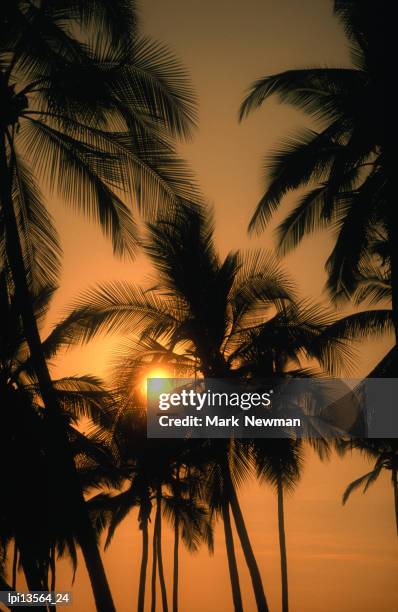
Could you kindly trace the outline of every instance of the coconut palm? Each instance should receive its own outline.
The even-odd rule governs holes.
[[[16,288],[16,297],[43,399],[53,422],[53,452],[62,458],[64,472],[70,475],[64,484],[71,490],[70,498],[80,530],[80,542],[94,590],[98,608],[113,610],[111,596],[78,484],[54,391],[42,350],[32,305],[31,292],[43,272],[43,264],[53,279],[56,254],[53,249],[38,249],[31,246],[32,226],[40,227],[35,242],[52,247],[46,226],[46,214],[37,183],[55,187],[62,198],[99,222],[104,232],[111,237],[115,253],[133,255],[136,239],[134,224],[128,208],[121,198],[127,186],[129,199],[134,199],[142,210],[172,201],[179,196],[192,194],[191,184],[187,185],[185,168],[175,156],[170,138],[177,134],[187,135],[192,125],[194,112],[191,91],[179,66],[163,47],[137,38],[135,14],[132,3],[120,0],[111,4],[97,0],[83,3],[78,0],[70,3],[49,1],[38,3],[7,3],[1,8],[0,85],[1,108],[0,129],[1,238]],[[27,273],[26,258],[31,258],[32,278]]]
[[[285,525],[284,496],[286,492],[292,492],[299,481],[303,464],[303,447],[302,440],[296,440],[288,438],[283,439],[271,440],[257,439],[253,441],[253,448],[254,458],[257,475],[260,481],[270,483],[275,489],[277,494],[278,514],[278,525],[280,552],[282,595],[282,612],[289,612],[287,555]]]
[[[285,252],[297,245],[306,234],[317,229],[328,227],[336,233],[335,246],[327,262],[329,289],[334,297],[350,295],[355,291],[358,281],[358,267],[369,246],[369,237],[377,226],[383,226],[390,248],[391,258],[393,319],[396,337],[398,332],[398,285],[395,281],[398,252],[394,243],[396,224],[393,214],[393,188],[394,180],[392,160],[393,149],[387,109],[389,77],[386,67],[388,63],[388,25],[391,21],[391,4],[385,1],[377,6],[369,0],[334,0],[334,11],[344,26],[352,51],[352,67],[330,68],[321,67],[290,70],[260,79],[253,84],[241,107],[240,113],[241,119],[275,93],[282,101],[301,109],[320,123],[320,131],[304,130],[298,135],[285,141],[271,156],[266,163],[270,181],[252,219],[250,228],[263,229],[287,192],[308,186],[313,187],[303,195],[296,206],[279,227],[279,252]]]
[[[351,494],[358,489],[363,488],[363,494],[375,482],[384,470],[390,471],[394,497],[394,506],[397,534],[398,536],[398,481],[397,477],[398,471],[398,444],[396,439],[353,439],[342,444],[343,451],[353,450],[357,450],[373,463],[372,470],[350,483],[347,487],[343,495],[343,505],[347,502]]]
[[[351,355],[345,340],[350,339],[353,322],[335,328],[338,335],[330,331],[337,323],[322,308],[305,304],[298,306],[293,284],[271,254],[258,251],[247,254],[229,253],[222,262],[215,249],[212,222],[203,209],[188,206],[179,208],[175,215],[148,227],[148,238],[144,247],[157,272],[156,285],[146,291],[127,283],[111,283],[86,291],[76,302],[76,306],[67,319],[75,336],[87,341],[100,332],[116,332],[134,336],[125,341],[115,368],[121,388],[129,388],[140,381],[151,365],[164,363],[179,376],[200,374],[206,378],[243,378],[255,372],[263,377],[274,375],[274,365],[276,361],[280,371],[289,364],[314,359],[327,371],[333,372]],[[214,498],[213,510],[223,516],[228,558],[235,609],[242,609],[230,519],[231,510],[250,574],[259,610],[268,610],[259,570],[239,504],[236,488],[248,473],[248,461],[244,442],[212,440],[204,450],[215,485],[208,488],[220,491],[222,496]]]
[[[180,573],[179,562],[179,555],[180,541],[182,541],[189,551],[193,553],[197,551],[199,546],[202,542],[206,543],[208,549],[211,554],[214,548],[213,535],[213,526],[207,507],[203,502],[201,492],[203,479],[200,474],[194,472],[193,466],[189,465],[189,456],[186,452],[181,458],[186,462],[188,458],[188,465],[176,465],[175,479],[171,482],[171,495],[165,497],[165,509],[173,528],[174,533],[173,556],[173,577],[172,608],[173,612],[178,612],[179,606],[179,577]]]
[[[0,394],[3,402],[0,468],[3,482],[9,491],[0,513],[0,533],[4,546],[14,541],[12,586],[16,586],[17,562],[18,557],[30,590],[49,590],[48,573],[51,573],[51,584],[55,585],[55,555],[70,557],[75,569],[77,561],[75,527],[69,516],[68,507],[62,494],[58,493],[63,476],[62,472],[57,472],[55,477],[47,452],[47,415],[40,398],[37,379],[32,363],[15,301],[14,288],[4,267],[0,272],[0,339]],[[111,397],[97,378],[88,375],[67,377],[54,381],[54,388],[63,417],[66,432],[75,458],[84,453],[89,458],[106,463],[106,455],[75,428],[76,422],[84,416],[89,418],[99,426],[104,426],[109,420],[107,416],[111,405]],[[48,286],[35,295],[33,303],[36,318],[42,326],[54,291]],[[55,354],[57,333],[55,328],[44,341],[46,355]]]
[[[179,566],[179,560],[180,540],[191,553],[196,552],[202,543],[206,545],[211,555],[213,551],[213,529],[212,520],[202,494],[202,486],[203,477],[197,473],[193,475],[193,466],[181,465],[177,461],[174,465],[174,474],[167,484],[166,492],[159,488],[157,494],[158,529],[157,536],[158,542],[157,557],[159,568],[159,577],[160,579],[161,541],[161,534],[160,530],[161,520],[160,511],[162,507],[165,516],[169,521],[174,531],[172,605],[173,612],[178,612],[179,580],[180,571]],[[163,577],[162,598],[164,603],[166,590]],[[181,459],[187,460],[183,453]]]
[[[81,309],[71,314],[70,320],[82,328],[86,340],[109,325],[114,329],[124,329],[132,323],[137,331],[142,332],[138,343],[130,347],[122,368],[117,369],[122,372],[121,387],[128,381],[130,385],[134,376],[140,377],[155,353],[158,361],[165,360],[172,367],[191,372],[199,370],[207,376],[226,376],[231,369],[224,344],[233,345],[234,333],[239,333],[240,325],[253,314],[261,304],[268,310],[271,306],[271,300],[288,299],[290,287],[274,286],[274,275],[282,274],[278,268],[265,278],[260,272],[265,266],[265,258],[255,253],[247,265],[250,270],[244,269],[244,263],[237,254],[230,254],[222,264],[218,260],[212,241],[212,225],[205,221],[199,211],[187,208],[173,221],[150,227],[151,239],[147,245],[147,251],[158,270],[162,283],[156,290],[145,292],[128,285],[110,285],[86,295],[81,302]],[[225,502],[223,509],[232,586],[236,590],[236,562],[233,557],[231,543],[232,530],[228,530],[229,502]],[[258,598],[262,600],[261,609],[266,609],[265,598],[258,569],[250,544],[246,540],[246,553],[250,558]],[[166,346],[157,340],[166,335],[171,339]],[[242,607],[235,591],[234,597],[236,610]],[[184,347],[184,352],[179,354],[176,344]],[[241,273],[239,280],[234,279],[239,269]],[[111,314],[106,303],[110,297]],[[231,489],[228,476],[226,488]],[[248,305],[243,301],[247,295]],[[266,288],[269,292],[264,300]],[[230,319],[226,319],[226,310]]]
[[[141,399],[136,396],[137,403],[121,391],[112,433],[112,444],[116,445],[118,459],[114,467],[114,475],[110,474],[107,468],[101,474],[101,466],[96,470],[86,470],[82,463],[79,471],[86,485],[110,489],[92,497],[89,503],[90,511],[100,531],[107,528],[106,548],[110,543],[118,526],[134,508],[138,508],[138,525],[142,535],[142,551],[137,610],[144,611],[147,569],[149,552],[149,537],[148,528],[154,506],[155,512],[153,535],[152,578],[152,609],[156,608],[156,582],[158,573],[161,590],[163,611],[168,609],[167,593],[163,567],[162,544],[162,516],[169,520],[174,531],[173,578],[173,611],[178,610],[179,540],[193,553],[203,541],[211,551],[213,546],[211,522],[203,498],[200,474],[187,467],[186,463],[189,456],[189,448],[186,443],[170,444],[163,440],[151,440],[146,438],[146,417],[140,406]]]
[[[241,367],[247,375],[257,378],[267,377],[268,381],[274,379],[276,385],[286,378],[297,377],[310,377],[319,374],[308,368],[303,368],[300,362],[300,347],[314,343],[314,337],[305,337],[308,331],[307,326],[312,326],[311,332],[320,331],[314,309],[311,317],[302,318],[303,312],[297,318],[297,313],[293,313],[291,307],[287,306],[284,313],[286,327],[281,325],[277,335],[275,329],[266,327],[259,333],[251,333],[246,342],[242,342],[240,353],[243,362]],[[282,611],[289,612],[287,555],[285,525],[284,496],[286,492],[292,492],[300,479],[303,463],[303,440],[294,438],[268,439],[257,438],[250,441],[249,448],[257,478],[263,483],[269,483],[276,490],[278,510],[278,526],[280,553],[282,597]],[[328,455],[328,439],[321,438],[308,440],[321,456]],[[333,350],[333,337],[338,344],[339,333],[337,329],[330,336],[330,346]],[[338,322],[329,326],[329,332]],[[350,356],[348,352],[345,359],[349,361]]]

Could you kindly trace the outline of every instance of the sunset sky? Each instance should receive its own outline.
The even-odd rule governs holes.
[[[168,45],[184,63],[192,79],[199,103],[199,127],[192,142],[181,147],[181,154],[190,161],[203,192],[215,211],[216,238],[221,254],[233,249],[273,246],[272,230],[257,238],[247,236],[247,225],[264,185],[261,167],[263,156],[278,142],[304,125],[304,115],[271,101],[242,124],[237,119],[239,105],[248,86],[255,78],[295,67],[349,65],[349,52],[342,29],[333,16],[331,0],[140,0],[142,31]],[[322,463],[310,453],[302,481],[286,506],[291,612],[396,612],[398,597],[396,578],[398,568],[393,510],[393,492],[387,477],[383,476],[365,496],[356,493],[344,508],[341,504],[341,493],[350,481],[368,471],[368,465],[357,456]],[[142,282],[150,267],[140,258],[135,262],[124,263],[113,259],[110,246],[94,228],[52,199],[51,207],[60,232],[65,255],[61,287],[50,317],[56,322],[64,309],[80,291],[97,282],[115,279]],[[222,530],[217,529],[215,556],[210,558],[205,550],[193,557],[183,552],[181,565],[181,612],[221,612],[232,608]],[[277,542],[276,501],[272,490],[250,483],[240,495],[252,542],[259,562],[272,612],[280,610],[279,552]],[[133,512],[116,534],[105,560],[118,612],[127,612],[135,608],[141,542],[136,517]],[[297,283],[303,296],[321,299],[324,280],[323,267],[332,239],[325,233],[306,240],[302,247],[286,258],[286,266]],[[83,349],[71,350],[53,365],[57,375],[89,373],[104,375],[117,339],[102,339]],[[388,340],[360,345],[356,376],[365,375],[389,348]],[[75,585],[73,611],[90,612],[94,610],[83,567],[81,563]],[[171,533],[165,532],[165,565],[170,570]],[[70,577],[69,567],[64,565],[59,587],[67,588]],[[246,598],[250,595],[249,578],[242,565],[242,582]],[[247,612],[255,611],[253,600],[247,599]],[[278,218],[287,210],[289,198]]]

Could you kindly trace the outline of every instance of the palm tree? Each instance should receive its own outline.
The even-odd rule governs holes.
[[[282,101],[299,108],[322,124],[320,131],[306,130],[286,141],[271,156],[267,164],[269,183],[251,221],[250,229],[263,229],[286,193],[308,185],[313,187],[302,196],[297,205],[279,227],[279,251],[285,252],[297,245],[306,234],[320,228],[330,227],[336,233],[336,244],[327,262],[329,291],[335,297],[350,295],[357,289],[360,263],[369,246],[369,237],[377,226],[383,228],[390,249],[392,288],[392,315],[396,337],[398,334],[398,284],[396,278],[398,267],[398,251],[395,244],[396,222],[393,213],[393,188],[394,180],[392,158],[394,149],[389,125],[390,119],[387,102],[390,78],[387,70],[389,51],[388,25],[391,21],[391,4],[384,0],[376,6],[371,0],[334,0],[334,10],[344,27],[351,45],[353,66],[349,68],[310,68],[291,70],[260,79],[253,84],[240,109],[241,119],[263,103],[270,96],[276,93]]]
[[[293,491],[299,480],[303,464],[303,447],[302,440],[285,438],[276,440],[269,440],[257,439],[253,441],[253,449],[255,465],[258,478],[262,481],[270,483],[276,489],[278,508],[278,524],[280,552],[282,595],[282,612],[288,612],[289,607],[288,590],[288,580],[287,557],[285,526],[284,499],[284,493]]]
[[[226,359],[227,353],[223,345],[229,344],[232,348],[234,338],[246,318],[263,302],[265,310],[270,308],[270,300],[287,299],[290,287],[273,287],[274,275],[280,273],[279,268],[265,277],[259,273],[264,267],[265,258],[256,253],[246,264],[235,254],[230,254],[222,265],[218,260],[212,241],[212,225],[205,221],[197,209],[184,208],[174,221],[150,227],[151,239],[146,249],[161,276],[162,286],[155,291],[145,292],[128,285],[108,286],[88,294],[82,302],[82,309],[70,315],[71,325],[75,320],[87,339],[109,325],[115,329],[133,325],[142,335],[134,353],[133,346],[119,371],[123,374],[118,384],[125,386],[127,380],[131,386],[132,377],[142,377],[143,368],[148,368],[148,354],[151,360],[155,353],[159,362],[164,358],[170,365],[193,372],[200,370],[207,376],[224,376],[231,368]],[[230,570],[236,609],[242,608],[236,591],[237,570],[231,543],[232,532],[229,528],[230,501],[224,501],[223,514]],[[248,537],[245,541],[245,553],[250,562],[250,566],[261,609],[267,609],[259,572]],[[171,339],[168,347],[158,342],[158,338],[167,335]],[[181,355],[175,349],[177,344],[186,348]],[[227,463],[224,462],[224,476],[229,482]],[[231,491],[233,487],[227,482],[224,489]],[[242,301],[248,294],[248,305]],[[239,280],[234,278],[241,269]],[[173,291],[173,299],[166,298]],[[231,318],[226,320],[226,310]],[[229,312],[229,303],[233,309]],[[231,323],[235,328],[230,330]]]
[[[163,440],[147,440],[145,414],[140,406],[141,398],[135,396],[137,402],[122,390],[118,396],[117,408],[111,434],[113,443],[117,449],[113,475],[105,466],[102,474],[100,465],[93,473],[91,468],[86,470],[84,464],[80,464],[80,474],[86,486],[108,488],[111,492],[103,492],[91,498],[89,507],[99,532],[107,528],[105,547],[109,545],[118,526],[134,508],[138,506],[138,521],[142,536],[142,551],[137,610],[143,612],[144,608],[149,545],[148,527],[154,505],[155,513],[153,536],[152,577],[152,609],[156,608],[156,582],[158,573],[161,590],[163,611],[168,609],[167,594],[163,567],[162,544],[162,514],[171,522],[174,532],[173,591],[173,611],[178,610],[178,562],[180,538],[191,552],[195,552],[203,541],[212,552],[213,544],[211,522],[201,493],[203,484],[199,473],[187,468],[186,463],[189,453],[186,443],[170,444]]]
[[[238,510],[240,521],[239,538],[242,531],[246,530],[240,510],[239,503],[235,494],[235,488],[231,477],[230,464],[231,455],[234,460],[234,471],[235,479],[247,475],[244,468],[248,467],[247,462],[239,451],[241,447],[237,446],[238,452],[235,456],[235,448],[228,441],[216,440],[203,447],[203,463],[207,473],[207,501],[212,515],[220,516],[222,518],[229,573],[230,577],[233,604],[235,612],[243,612],[243,606],[239,575],[231,519],[231,501],[233,497]],[[254,558],[255,582],[253,586],[261,592],[263,588],[256,561]],[[251,546],[246,537],[246,544],[249,548],[251,557],[254,557]],[[253,562],[250,570],[253,574]],[[262,609],[268,609],[261,603]],[[241,461],[237,461],[238,456]]]
[[[46,478],[52,471],[46,445],[47,414],[40,400],[37,378],[33,368],[21,322],[16,305],[13,285],[9,283],[7,271],[3,268],[0,272],[0,392],[3,402],[0,468],[3,484],[10,491],[0,513],[0,535],[5,547],[13,540],[12,587],[16,585],[18,556],[30,590],[49,590],[48,573],[51,572],[51,584],[55,585],[55,554],[70,557],[75,569],[77,561],[75,526],[69,517],[68,506],[63,504],[64,498],[57,491],[64,475],[60,472],[56,481]],[[79,376],[67,377],[54,381],[54,387],[72,452],[75,457],[84,453],[87,458],[96,459],[106,464],[106,455],[73,426],[83,417],[89,417],[98,427],[110,422],[107,415],[110,409],[111,397],[99,380],[92,376]],[[48,286],[34,296],[33,306],[36,319],[43,324],[54,290]],[[56,327],[43,342],[45,353],[55,355],[58,347]]]
[[[342,443],[340,450],[346,451],[355,449],[359,451],[369,460],[374,462],[372,470],[349,484],[346,489],[343,495],[343,504],[345,504],[352,493],[363,486],[363,494],[378,478],[384,469],[391,472],[391,480],[393,488],[394,498],[394,504],[396,527],[398,536],[398,482],[397,478],[398,470],[398,444],[396,439],[355,439]]]
[[[250,334],[246,342],[242,342],[240,353],[243,360],[242,368],[246,374],[258,379],[265,376],[269,380],[274,379],[276,385],[284,379],[320,376],[319,372],[307,368],[303,368],[301,364],[303,347],[314,345],[314,341],[326,342],[333,353],[339,343],[339,339],[348,335],[339,331],[339,326],[344,324],[344,320],[329,324],[321,334],[322,319],[316,308],[308,308],[305,316],[294,311],[297,306],[287,305],[283,313],[284,325],[279,326],[278,332],[272,327],[265,327],[260,333]],[[268,482],[275,488],[277,495],[282,594],[282,611],[289,612],[287,556],[284,503],[284,493],[293,491],[300,478],[303,464],[303,440],[294,438],[268,439],[256,438],[250,441],[247,454],[251,454],[256,474],[260,482]],[[308,443],[313,446],[321,456],[327,455],[328,443],[327,439],[322,437],[315,439],[309,438]],[[346,366],[350,363],[350,355],[348,351],[344,354]],[[330,367],[329,363],[324,362],[324,367]],[[320,337],[316,339],[315,333],[320,333]],[[322,317],[328,316],[323,312]]]
[[[82,480],[89,489],[99,488],[111,491],[97,494],[89,500],[90,513],[97,527],[97,532],[101,533],[106,527],[107,533],[105,548],[109,546],[119,525],[133,509],[138,507],[138,525],[142,535],[142,550],[137,609],[140,612],[144,611],[146,581],[149,547],[149,539],[148,526],[151,519],[153,502],[156,506],[156,513],[153,537],[153,562],[152,580],[156,589],[156,572],[158,564],[159,542],[159,532],[161,516],[161,506],[157,494],[159,483],[159,462],[152,449],[149,453],[144,440],[142,425],[142,414],[125,403],[125,398],[120,398],[117,407],[116,417],[111,433],[111,443],[117,447],[116,460],[113,470],[103,469],[101,465],[94,469],[86,469],[84,463],[79,466]],[[123,410],[119,407],[123,402]]]
[[[114,1],[111,11],[107,2],[92,0],[85,2],[7,3],[1,8],[0,93],[2,110],[0,120],[0,195],[2,219],[2,242],[16,288],[16,298],[44,404],[48,410],[51,435],[47,445],[66,475],[65,484],[79,534],[79,539],[89,572],[98,609],[110,611],[114,609],[108,585],[76,476],[56,397],[42,349],[30,295],[45,265],[52,279],[51,263],[57,258],[45,222],[47,218],[36,180],[56,187],[62,197],[99,222],[104,232],[112,238],[115,253],[132,255],[136,244],[135,228],[130,212],[120,196],[127,184],[142,210],[172,201],[196,191],[187,182],[186,170],[176,157],[170,137],[189,134],[194,115],[192,95],[183,73],[174,59],[163,47],[137,38],[135,14],[131,4],[122,0]],[[41,231],[33,237],[49,250],[33,248],[31,231],[36,225]],[[26,262],[29,257],[35,263],[33,277],[29,279]]]
[[[164,497],[165,510],[173,528],[174,533],[173,556],[173,577],[172,608],[173,612],[178,612],[179,606],[178,596],[179,592],[179,553],[180,541],[182,541],[191,553],[196,552],[202,542],[206,544],[210,553],[213,553],[214,546],[213,537],[213,526],[208,510],[201,497],[202,483],[203,479],[200,473],[194,473],[193,466],[181,465],[177,463],[175,469],[175,478],[171,484],[171,495]],[[189,460],[186,453],[180,458],[185,461]]]
[[[105,284],[84,293],[67,319],[76,336],[87,342],[100,332],[116,332],[133,335],[133,339],[126,342],[115,369],[120,387],[129,388],[142,379],[149,366],[162,363],[181,376],[201,374],[205,377],[232,378],[247,377],[254,369],[264,377],[274,375],[275,359],[281,369],[284,365],[304,359],[315,359],[325,369],[332,372],[350,355],[345,340],[350,338],[351,323],[336,329],[339,335],[329,332],[336,324],[330,315],[320,308],[305,304],[300,307],[296,304],[294,286],[272,255],[258,251],[247,254],[231,253],[221,262],[214,247],[212,222],[201,208],[179,207],[175,215],[148,227],[148,238],[144,247],[156,270],[158,278],[155,287],[145,291],[128,283]],[[268,610],[260,575],[236,492],[236,487],[248,472],[245,446],[238,442],[212,440],[203,450],[209,464],[209,474],[213,464],[215,488],[223,494],[214,500],[214,509],[223,516],[233,596],[236,610],[242,608],[230,520],[231,510],[249,570],[259,610]],[[258,346],[262,350],[260,363]]]

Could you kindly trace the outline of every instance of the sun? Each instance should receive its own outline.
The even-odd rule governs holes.
[[[140,391],[146,398],[147,392],[147,383],[148,379],[167,379],[172,377],[171,372],[165,367],[158,367],[160,366],[147,370],[145,374],[140,385]]]

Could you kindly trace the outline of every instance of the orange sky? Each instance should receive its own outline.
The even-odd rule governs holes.
[[[246,226],[262,189],[261,160],[265,152],[282,138],[304,124],[302,114],[270,102],[241,125],[237,121],[237,111],[245,89],[256,77],[290,68],[314,65],[341,65],[350,62],[342,29],[333,18],[330,0],[141,0],[143,31],[171,46],[190,72],[198,95],[200,116],[199,130],[191,144],[182,146],[182,154],[190,160],[205,194],[215,209],[217,243],[221,252],[258,245],[272,247],[272,233],[254,240],[246,235]],[[395,585],[398,566],[393,517],[392,488],[385,476],[363,497],[358,494],[343,508],[340,501],[345,485],[368,469],[359,456],[343,461],[335,458],[326,465],[311,456],[301,484],[286,506],[292,612],[393,612],[398,593]],[[141,260],[125,264],[113,260],[110,247],[96,229],[66,211],[53,201],[52,208],[60,230],[65,254],[62,283],[51,315],[55,321],[67,303],[82,289],[101,280],[124,279],[140,282],[148,268]],[[182,612],[218,612],[231,609],[226,560],[222,532],[217,529],[215,557],[211,560],[204,551],[192,558],[184,553],[181,572]],[[280,609],[279,576],[275,500],[271,491],[250,484],[241,496],[250,533],[261,568],[272,612]],[[135,608],[140,546],[136,517],[132,514],[117,533],[114,542],[105,558],[118,612],[127,612]],[[331,244],[330,236],[317,234],[287,259],[286,264],[304,295],[319,299],[324,281],[323,265]],[[54,373],[63,374],[90,372],[103,375],[115,340],[100,340],[85,349],[70,351],[55,363]],[[387,341],[362,345],[356,376],[365,374],[386,351]],[[82,563],[74,589],[76,603],[70,609],[77,612],[94,611]],[[246,598],[250,590],[248,576],[243,572],[243,585]],[[59,586],[67,587],[68,570],[64,568]],[[254,611],[253,599],[247,599],[247,612]],[[165,548],[171,544],[170,534],[165,532]],[[166,566],[170,569],[170,555],[166,553]]]
[[[365,471],[367,466],[357,458],[335,459],[328,463],[321,463],[310,453],[301,483],[286,503],[286,512],[290,605],[290,612],[397,612],[394,606],[398,600],[396,534],[394,526],[392,487],[385,475],[364,496],[356,493],[344,508],[341,504],[341,495],[346,485]],[[195,556],[181,550],[180,586],[181,612],[225,612],[232,610],[232,606],[222,526],[218,525],[215,534],[215,554],[211,558],[203,548]],[[267,487],[260,488],[254,483],[248,483],[240,493],[242,508],[263,579],[271,612],[280,611],[280,581],[277,530],[277,512],[275,494]],[[104,558],[118,612],[129,612],[136,609],[141,543],[141,533],[138,529],[137,512],[131,512],[119,529]],[[85,570],[81,561],[73,590],[74,604],[69,609],[74,612],[95,612]],[[250,580],[238,545],[237,552],[246,612],[255,612],[256,608],[251,592]],[[164,528],[163,541],[167,587],[171,593],[172,547],[172,531]],[[70,570],[65,562],[58,569],[58,589],[70,589]]]
[[[192,143],[180,147],[183,156],[189,160],[206,197],[215,210],[217,244],[223,256],[229,250],[257,247],[273,248],[273,229],[259,237],[247,236],[247,225],[264,186],[261,165],[265,154],[283,138],[310,123],[302,114],[272,100],[240,125],[237,120],[239,105],[249,84],[260,76],[290,68],[314,65],[348,65],[349,54],[343,32],[332,14],[332,2],[328,0],[190,0],[140,0],[142,32],[168,44],[182,61],[190,73],[199,100],[199,128]],[[52,199],[50,206],[61,234],[64,252],[63,273],[60,290],[54,303],[53,320],[57,320],[65,307],[80,291],[97,282],[113,279],[141,282],[148,270],[141,257],[134,262],[123,263],[113,258],[110,244],[103,238],[99,230]],[[301,247],[285,258],[285,264],[296,281],[303,296],[320,300],[325,279],[323,265],[333,242],[325,232],[306,239]],[[99,374],[104,373],[113,341],[103,340],[79,351],[70,351],[60,362],[56,372],[70,373],[91,367]],[[363,351],[354,376],[365,374],[386,351],[386,342],[372,343],[371,352]],[[273,226],[281,219],[295,197],[289,196],[275,219]]]

